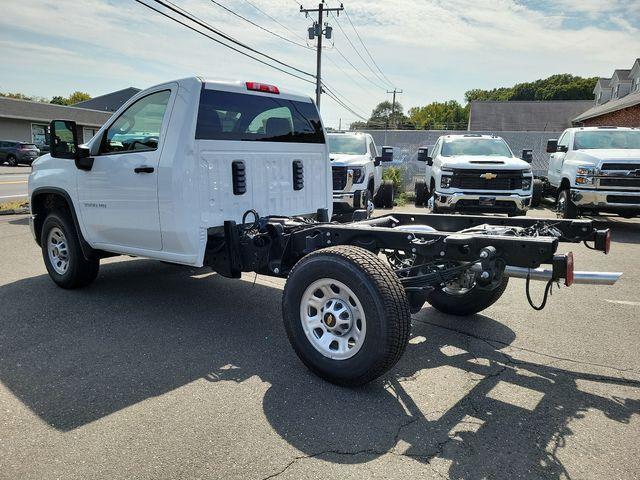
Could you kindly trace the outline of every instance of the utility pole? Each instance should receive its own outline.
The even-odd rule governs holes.
[[[316,104],[319,110],[322,90],[321,77],[321,63],[322,41],[323,36],[330,40],[332,33],[332,27],[326,25],[323,29],[323,12],[336,12],[338,16],[340,11],[344,10],[342,3],[340,7],[332,8],[324,6],[324,0],[322,0],[318,7],[313,9],[306,9],[300,6],[300,12],[305,13],[306,17],[311,13],[318,12],[318,19],[313,26],[308,29],[308,37],[311,40],[317,37],[317,55],[316,78]]]
[[[401,90],[397,90],[395,87],[393,91],[389,91],[385,92],[388,94],[392,93],[393,95],[392,106],[392,110],[391,117],[393,118],[395,114],[396,98],[396,94],[401,94],[404,92]]]

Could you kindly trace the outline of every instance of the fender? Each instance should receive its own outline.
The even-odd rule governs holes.
[[[74,204],[68,192],[60,188],[54,187],[39,187],[32,192],[30,200],[32,217],[35,225],[36,219],[36,215],[33,211],[33,198],[42,195],[51,194],[58,195],[64,198],[68,205],[79,240],[83,256],[88,260],[97,256],[99,256],[99,251],[92,248],[85,239],[82,233]],[[36,235],[36,241],[41,247],[41,242],[40,235]]]

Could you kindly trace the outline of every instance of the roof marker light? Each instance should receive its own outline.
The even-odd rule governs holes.
[[[255,82],[246,82],[246,88],[249,90],[258,91],[267,93],[278,94],[280,93],[277,87],[272,85]]]

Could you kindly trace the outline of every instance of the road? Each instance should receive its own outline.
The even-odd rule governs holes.
[[[554,291],[546,310],[537,313],[526,304],[523,280],[512,280],[502,300],[481,314],[463,319],[442,315],[428,306],[413,317],[412,337],[405,356],[385,378],[357,390],[339,388],[314,377],[300,362],[288,344],[281,320],[282,281],[248,274],[241,280],[229,280],[208,272],[143,260],[116,257],[104,261],[97,281],[87,289],[69,292],[55,287],[46,274],[38,249],[30,237],[26,215],[0,218],[0,478],[77,479],[190,479],[194,478],[257,479],[431,478],[470,479],[640,479],[640,296],[640,221],[612,220],[615,241],[609,257],[574,244],[577,268],[625,271],[617,287],[575,286]],[[543,285],[535,284],[534,297],[539,300]]]
[[[16,200],[27,197],[27,181],[30,171],[29,167],[22,166],[14,167],[0,166],[0,202]]]

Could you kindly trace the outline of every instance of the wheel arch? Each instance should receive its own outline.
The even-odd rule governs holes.
[[[46,217],[49,212],[57,210],[63,210],[70,214],[79,239],[83,254],[86,259],[92,258],[96,255],[96,251],[91,247],[85,239],[82,233],[74,204],[68,192],[60,188],[52,187],[42,187],[34,190],[31,195],[30,204],[31,211],[33,218],[33,229],[36,242],[41,246],[41,236],[43,224]]]

